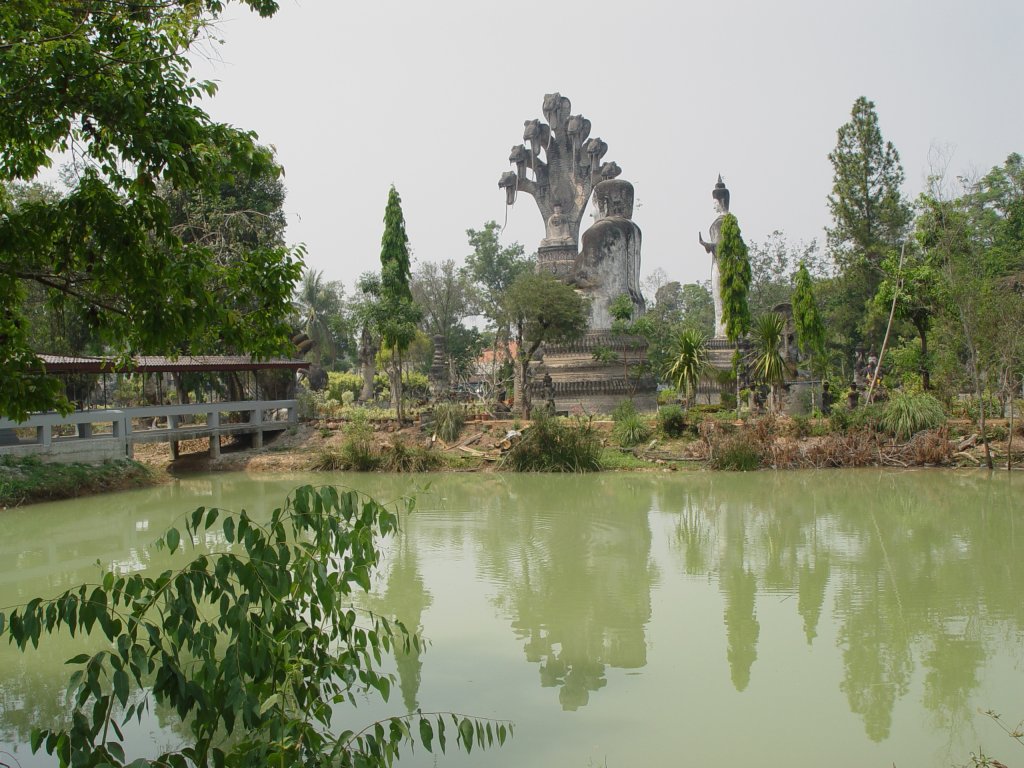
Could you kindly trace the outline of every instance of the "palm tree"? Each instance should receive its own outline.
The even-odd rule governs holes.
[[[678,335],[673,342],[671,355],[665,369],[665,375],[684,396],[684,405],[690,407],[700,381],[707,371],[709,366],[707,344],[707,337],[697,329],[685,328]]]
[[[301,281],[296,291],[295,303],[300,315],[300,325],[302,329],[313,342],[314,355],[321,365],[325,357],[333,357],[336,344],[328,323],[328,318],[336,303],[332,292],[323,279],[323,272],[309,268],[303,272]]]
[[[757,318],[753,326],[751,334],[753,343],[751,368],[754,379],[770,385],[771,409],[776,409],[776,386],[784,381],[786,370],[785,360],[780,350],[782,344],[785,327],[785,318],[777,313],[768,313]]]

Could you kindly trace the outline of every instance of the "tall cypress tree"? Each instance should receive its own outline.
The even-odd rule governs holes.
[[[724,216],[717,248],[720,277],[720,289],[723,307],[722,314],[727,338],[735,343],[749,331],[751,319],[748,302],[748,294],[752,278],[747,246],[743,240],[737,218],[731,213]]]
[[[390,190],[384,218],[385,229],[382,237],[381,258],[381,281],[380,298],[377,316],[380,335],[384,346],[391,350],[391,368],[389,372],[393,401],[399,422],[404,418],[402,399],[402,354],[409,346],[415,337],[418,324],[421,318],[420,308],[414,303],[410,286],[411,270],[408,242],[399,194],[392,184]]]
[[[385,295],[412,300],[410,285],[411,275],[411,265],[404,216],[401,206],[401,199],[393,184],[390,189],[384,217],[385,227],[381,243],[382,286]]]
[[[801,351],[812,356],[812,364],[819,369],[823,367],[824,359],[825,330],[819,314],[813,291],[811,277],[805,263],[801,261],[797,272],[792,300],[793,316],[798,345]]]

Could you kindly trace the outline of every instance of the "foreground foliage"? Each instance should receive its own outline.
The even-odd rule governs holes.
[[[3,97],[0,101],[0,307],[0,414],[22,420],[29,411],[71,408],[57,380],[44,376],[27,318],[29,290],[41,296],[55,311],[85,316],[90,332],[117,354],[172,352],[215,339],[225,348],[269,357],[286,349],[291,291],[300,274],[300,253],[278,244],[252,248],[239,258],[227,258],[205,242],[189,242],[176,228],[164,191],[169,186],[182,192],[213,193],[237,175],[275,178],[281,173],[270,150],[257,145],[254,135],[213,120],[199,105],[217,86],[192,78],[190,51],[215,39],[211,28],[228,4],[222,0],[146,3],[54,2],[11,0],[0,5],[0,62]],[[72,185],[65,196],[18,201],[11,195],[17,184],[32,181],[62,153],[72,166]],[[274,0],[243,0],[239,3],[266,17],[278,10]]]
[[[62,632],[102,635],[110,643],[108,649],[74,657],[68,696],[75,709],[69,727],[33,730],[32,748],[55,756],[61,766],[257,766],[276,765],[387,766],[416,741],[429,751],[447,748],[446,728],[463,750],[504,742],[511,726],[447,714],[420,714],[391,718],[358,731],[333,729],[334,710],[374,692],[388,699],[393,679],[375,669],[383,654],[398,644],[421,645],[402,625],[354,610],[348,597],[357,589],[369,590],[372,571],[380,559],[378,541],[398,528],[397,514],[358,492],[304,486],[261,525],[243,511],[235,516],[214,508],[197,508],[186,520],[184,532],[171,528],[157,544],[173,553],[192,547],[196,556],[179,568],[158,575],[105,573],[99,585],[81,585],[51,600],[34,599],[8,616],[0,612],[0,633],[24,651],[46,635]],[[126,754],[122,728],[158,705],[175,712],[189,734],[188,744],[148,760]],[[199,545],[217,540],[216,551],[202,552]]]

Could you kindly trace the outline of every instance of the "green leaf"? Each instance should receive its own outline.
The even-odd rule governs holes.
[[[231,543],[234,541],[235,525],[233,517],[227,516],[223,523],[223,528],[227,542]]]
[[[113,675],[113,687],[115,696],[122,707],[126,705],[128,699],[129,689],[129,678],[126,672],[122,669],[117,669]]]
[[[88,661],[91,657],[87,654],[79,654],[67,660],[65,663],[69,665],[74,664],[82,664]]]
[[[419,724],[420,740],[424,747],[428,752],[432,752],[433,729],[429,721],[425,717],[420,717]]]
[[[468,718],[464,718],[459,724],[458,728],[462,743],[468,755],[472,751],[474,736],[474,728],[473,724]]]
[[[172,528],[167,531],[165,538],[167,546],[170,552],[176,552],[180,543],[180,533],[176,528]]]
[[[266,713],[270,709],[277,704],[280,699],[280,694],[276,693],[270,696],[261,703],[259,710],[259,714],[262,715]]]

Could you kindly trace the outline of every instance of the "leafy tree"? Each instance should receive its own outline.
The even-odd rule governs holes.
[[[723,321],[728,339],[735,344],[750,329],[750,312],[748,302],[748,296],[752,277],[747,247],[744,243],[736,217],[727,213],[723,221],[717,253],[721,280],[720,287],[723,305]]]
[[[130,8],[98,2],[54,3],[37,0],[14,0],[0,7],[0,62],[5,98],[0,99],[0,364],[0,413],[22,419],[31,410],[67,407],[56,381],[40,376],[42,368],[33,351],[25,319],[26,281],[44,287],[51,302],[69,298],[81,306],[98,338],[118,354],[176,349],[216,336],[225,347],[264,356],[284,351],[290,331],[286,320],[293,287],[302,265],[294,252],[282,247],[254,250],[242,260],[221,264],[209,247],[184,241],[176,231],[161,187],[213,190],[232,173],[278,174],[271,152],[258,146],[253,135],[212,120],[196,103],[216,90],[214,84],[191,79],[189,51],[199,40],[210,40],[209,29],[227,5],[220,0],[131,4]],[[5,186],[11,181],[31,181],[61,152],[69,154],[74,168],[72,189],[59,200],[38,200],[14,206]],[[274,0],[240,0],[265,17],[277,10]],[[252,312],[241,314],[233,301],[241,295]]]
[[[513,243],[507,246],[502,246],[499,241],[500,227],[495,221],[487,221],[481,230],[467,229],[466,233],[473,251],[466,259],[466,268],[473,280],[479,284],[481,290],[482,308],[486,316],[493,321],[503,314],[500,309],[501,300],[505,292],[509,290],[517,276],[533,268],[533,261],[524,256],[524,249],[521,244]]]
[[[381,258],[380,300],[376,317],[376,325],[384,345],[391,350],[392,363],[389,369],[392,399],[399,422],[404,420],[402,397],[402,354],[414,340],[421,317],[421,311],[414,301],[410,285],[411,274],[408,244],[400,197],[393,185],[390,189],[384,217],[384,233],[382,237]]]
[[[823,370],[825,362],[825,329],[821,320],[814,294],[811,276],[804,262],[800,262],[796,275],[795,286],[792,298],[793,316],[798,346],[802,353],[812,355],[812,362],[819,370]]]
[[[476,314],[478,310],[478,295],[477,290],[467,270],[458,268],[453,260],[449,259],[438,264],[431,262],[423,263],[413,275],[411,289],[416,302],[423,311],[422,327],[430,336],[440,336],[444,354],[449,368],[448,377],[451,382],[456,381],[456,342],[465,344],[466,336],[462,322],[466,317]]]
[[[634,319],[635,306],[629,294],[621,294],[614,299],[609,306],[609,311],[612,318],[611,331],[612,337],[620,343],[624,352],[621,356],[614,349],[603,347],[596,348],[593,354],[595,360],[608,363],[621,362],[623,369],[623,380],[629,383],[628,395],[631,400],[642,377],[653,369],[650,358],[640,361],[632,360],[626,350],[632,349],[639,338],[650,345],[650,341],[656,337],[657,326],[646,314]]]
[[[904,259],[902,268],[897,254],[891,254],[884,259],[881,266],[884,275],[875,297],[875,308],[878,312],[889,311],[895,298],[895,317],[910,322],[916,331],[920,342],[920,371],[922,387],[926,390],[931,389],[930,378],[928,336],[935,315],[939,310],[941,279],[941,271],[928,251],[908,245],[903,251]],[[925,212],[918,222],[919,227],[928,227],[929,214]],[[928,237],[919,230],[918,237]],[[924,200],[923,205],[927,211],[928,203]]]
[[[790,301],[792,290],[792,275],[802,262],[815,277],[823,277],[828,271],[822,254],[815,240],[791,244],[783,231],[775,230],[762,242],[751,241],[747,253],[751,266],[751,281],[748,299],[751,315],[755,316],[773,310],[777,305]]]
[[[514,358],[515,380],[515,403],[520,417],[529,418],[530,404],[528,374],[530,365],[542,343],[556,343],[568,341],[581,337],[586,331],[588,319],[585,300],[569,287],[548,273],[523,272],[511,284],[502,302],[502,321],[510,326],[516,346]]]
[[[683,393],[686,407],[690,407],[693,403],[701,379],[709,370],[707,343],[708,337],[696,328],[683,328],[674,340],[669,357],[669,363],[663,372],[679,392]]]
[[[533,269],[533,260],[525,257],[523,246],[517,243],[502,247],[499,238],[501,228],[494,220],[484,223],[482,230],[467,229],[466,234],[473,251],[466,259],[466,269],[478,286],[481,312],[493,326],[494,334],[492,341],[492,360],[495,366],[492,375],[496,380],[498,373],[498,349],[502,347],[507,351],[510,332],[503,306],[503,302],[507,292],[517,277]]]
[[[833,219],[833,226],[827,230],[829,244],[840,263],[849,266],[853,260],[863,260],[876,267],[889,249],[895,248],[903,238],[911,218],[911,209],[902,196],[901,186],[905,178],[898,153],[892,143],[883,141],[874,103],[860,96],[853,105],[850,121],[838,128],[836,148],[828,155],[834,171],[832,194],[828,196],[829,209]]]
[[[833,329],[848,355],[866,337],[875,336],[879,331],[879,318],[868,314],[869,306],[877,292],[882,277],[881,266],[884,258],[898,249],[906,234],[913,213],[900,192],[904,176],[898,153],[892,143],[883,141],[874,104],[861,96],[853,105],[850,120],[838,129],[836,148],[828,155],[834,171],[832,192],[827,199],[834,225],[827,230],[829,248],[841,271],[828,292],[828,326]]]
[[[396,716],[359,730],[335,728],[334,704],[353,705],[372,693],[388,700],[395,678],[377,670],[382,653],[401,647],[421,649],[421,640],[401,625],[354,609],[350,597],[356,589],[368,591],[381,555],[377,542],[397,529],[398,514],[355,492],[304,486],[262,525],[244,512],[234,515],[215,508],[197,508],[186,520],[184,533],[170,528],[156,545],[174,554],[191,548],[194,557],[180,568],[158,574],[105,572],[98,584],[80,585],[52,599],[35,599],[9,613],[0,613],[0,633],[25,651],[44,636],[61,632],[102,635],[108,643],[99,652],[74,656],[68,696],[75,710],[68,726],[33,730],[32,751],[46,750],[62,766],[241,766],[296,765],[391,766],[404,747],[419,742],[425,749],[445,751],[447,729],[462,750],[502,743],[511,732],[506,723],[475,720],[453,714]],[[152,759],[130,756],[122,728],[157,707],[180,720],[186,743]],[[228,545],[207,552],[215,526]]]
[[[922,202],[923,212],[918,225],[918,242],[924,251],[924,257],[941,271],[939,320],[942,324],[941,338],[954,345],[955,359],[965,361],[967,377],[979,405],[992,390],[1004,393],[1016,390],[1024,364],[1024,302],[1021,298],[1019,268],[1024,241],[1019,235],[1019,214],[1024,208],[1021,185],[1012,181],[1018,160],[1012,154],[1003,168],[995,168],[980,181],[966,185],[960,197],[948,199],[937,191],[938,183]],[[985,442],[986,462],[991,469],[992,463],[985,428],[985,407],[979,407],[979,429]]]

